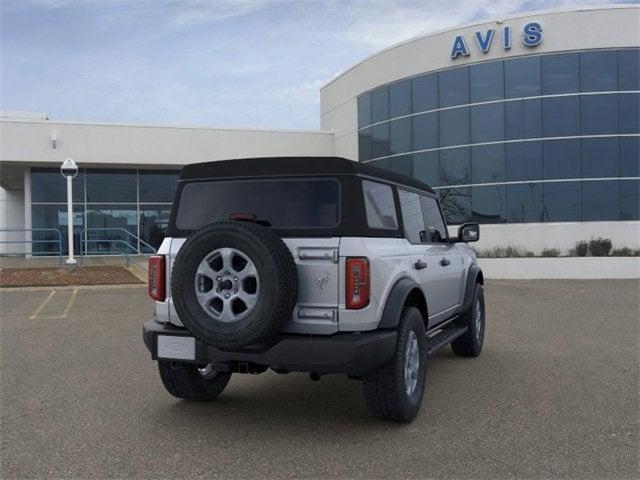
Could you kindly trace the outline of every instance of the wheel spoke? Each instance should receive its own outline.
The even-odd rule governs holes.
[[[257,275],[257,271],[253,263],[249,262],[248,262],[242,270],[236,273],[237,278],[241,281],[245,280],[247,278],[256,277]]]
[[[196,290],[196,295],[200,304],[202,305],[206,305],[210,304],[211,301],[218,296],[218,293],[215,288],[211,288],[210,290],[206,292],[202,292],[197,289]]]
[[[245,292],[244,290],[240,289],[236,295],[235,294],[235,298],[237,298],[241,300],[245,305],[247,309],[248,309],[252,308],[255,304],[257,299],[257,294],[253,294]]]
[[[228,271],[232,271],[232,262],[234,253],[232,249],[228,248],[222,248],[219,253],[222,260],[223,268],[223,270]]]
[[[213,281],[215,281],[217,274],[211,267],[207,262],[202,262],[198,267],[197,272],[196,272],[198,276],[203,276],[207,277]]]

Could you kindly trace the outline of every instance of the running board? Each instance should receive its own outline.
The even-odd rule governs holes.
[[[436,334],[427,338],[427,355],[432,355],[462,335],[467,331],[468,327],[464,326],[463,327],[453,324],[449,324]]]

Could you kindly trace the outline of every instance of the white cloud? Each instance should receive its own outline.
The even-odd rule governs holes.
[[[279,2],[278,0],[188,0],[175,3],[175,8],[171,15],[171,23],[176,26],[182,28],[187,28],[195,25],[209,23],[241,16],[261,10]]]
[[[346,8],[346,14],[354,20],[344,33],[347,39],[375,49],[379,49],[421,34],[434,32],[447,28],[479,20],[505,16],[530,9],[532,2],[528,0],[468,0],[464,2],[455,2],[448,0],[433,0],[425,2],[391,2],[383,0],[365,0],[349,4],[336,3],[335,8]],[[535,10],[573,6],[592,3],[578,0],[544,0],[535,2]]]

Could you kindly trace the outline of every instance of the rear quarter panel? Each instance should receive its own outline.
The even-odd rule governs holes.
[[[413,269],[411,256],[406,239],[399,238],[346,237],[341,239],[340,250],[340,270],[344,276],[346,257],[365,257],[369,258],[371,290],[370,304],[365,308],[357,310],[346,309],[344,288],[340,290],[339,326],[341,331],[363,331],[377,329],[387,298],[393,286],[400,279],[404,277],[412,278]]]

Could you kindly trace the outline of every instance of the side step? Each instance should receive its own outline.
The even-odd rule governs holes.
[[[467,331],[468,327],[464,326],[460,327],[452,323],[445,326],[439,331],[427,339],[427,355],[431,356],[444,347],[448,345]]]

